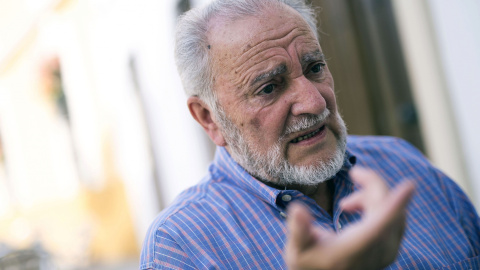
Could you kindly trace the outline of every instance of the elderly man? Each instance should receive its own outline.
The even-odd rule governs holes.
[[[141,269],[376,269],[387,267],[394,269],[433,269],[445,267],[455,269],[480,269],[480,223],[474,208],[461,190],[447,177],[435,168],[415,149],[405,142],[394,138],[358,137],[346,135],[346,128],[338,112],[334,92],[334,84],[316,35],[316,22],[312,11],[301,0],[218,0],[203,9],[192,10],[181,18],[177,31],[176,56],[178,68],[188,97],[188,107],[192,115],[218,147],[215,158],[204,180],[180,195],[175,202],[156,218],[146,237],[141,257]]]

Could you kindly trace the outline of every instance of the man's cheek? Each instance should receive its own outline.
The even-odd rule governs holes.
[[[261,126],[261,122],[259,118],[257,117],[256,117],[251,120],[250,121],[250,125],[257,131],[259,131]]]

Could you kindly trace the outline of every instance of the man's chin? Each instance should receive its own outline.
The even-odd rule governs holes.
[[[320,160],[311,165],[292,165],[284,161],[283,163],[269,169],[265,174],[269,175],[272,183],[283,186],[290,185],[317,185],[333,178],[341,169],[343,165],[345,153],[344,149],[336,149],[333,155],[325,160]]]

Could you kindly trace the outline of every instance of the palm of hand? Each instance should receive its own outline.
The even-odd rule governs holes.
[[[289,268],[293,270],[305,269],[381,269],[392,263],[398,252],[405,226],[405,209],[414,191],[414,184],[410,181],[405,181],[390,191],[382,179],[374,172],[361,169],[353,169],[351,173],[352,180],[363,188],[343,200],[340,204],[344,212],[362,211],[362,220],[350,226],[338,234],[312,226],[312,218],[307,209],[300,205],[292,205],[289,210],[289,217],[288,221],[289,235],[285,251],[285,259]]]

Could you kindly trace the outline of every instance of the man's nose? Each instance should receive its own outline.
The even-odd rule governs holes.
[[[295,116],[298,116],[304,114],[313,114],[317,115],[322,113],[326,108],[326,101],[322,95],[319,89],[309,80],[304,76],[302,76],[295,79],[292,86],[293,88],[293,97],[291,109],[291,113]]]

